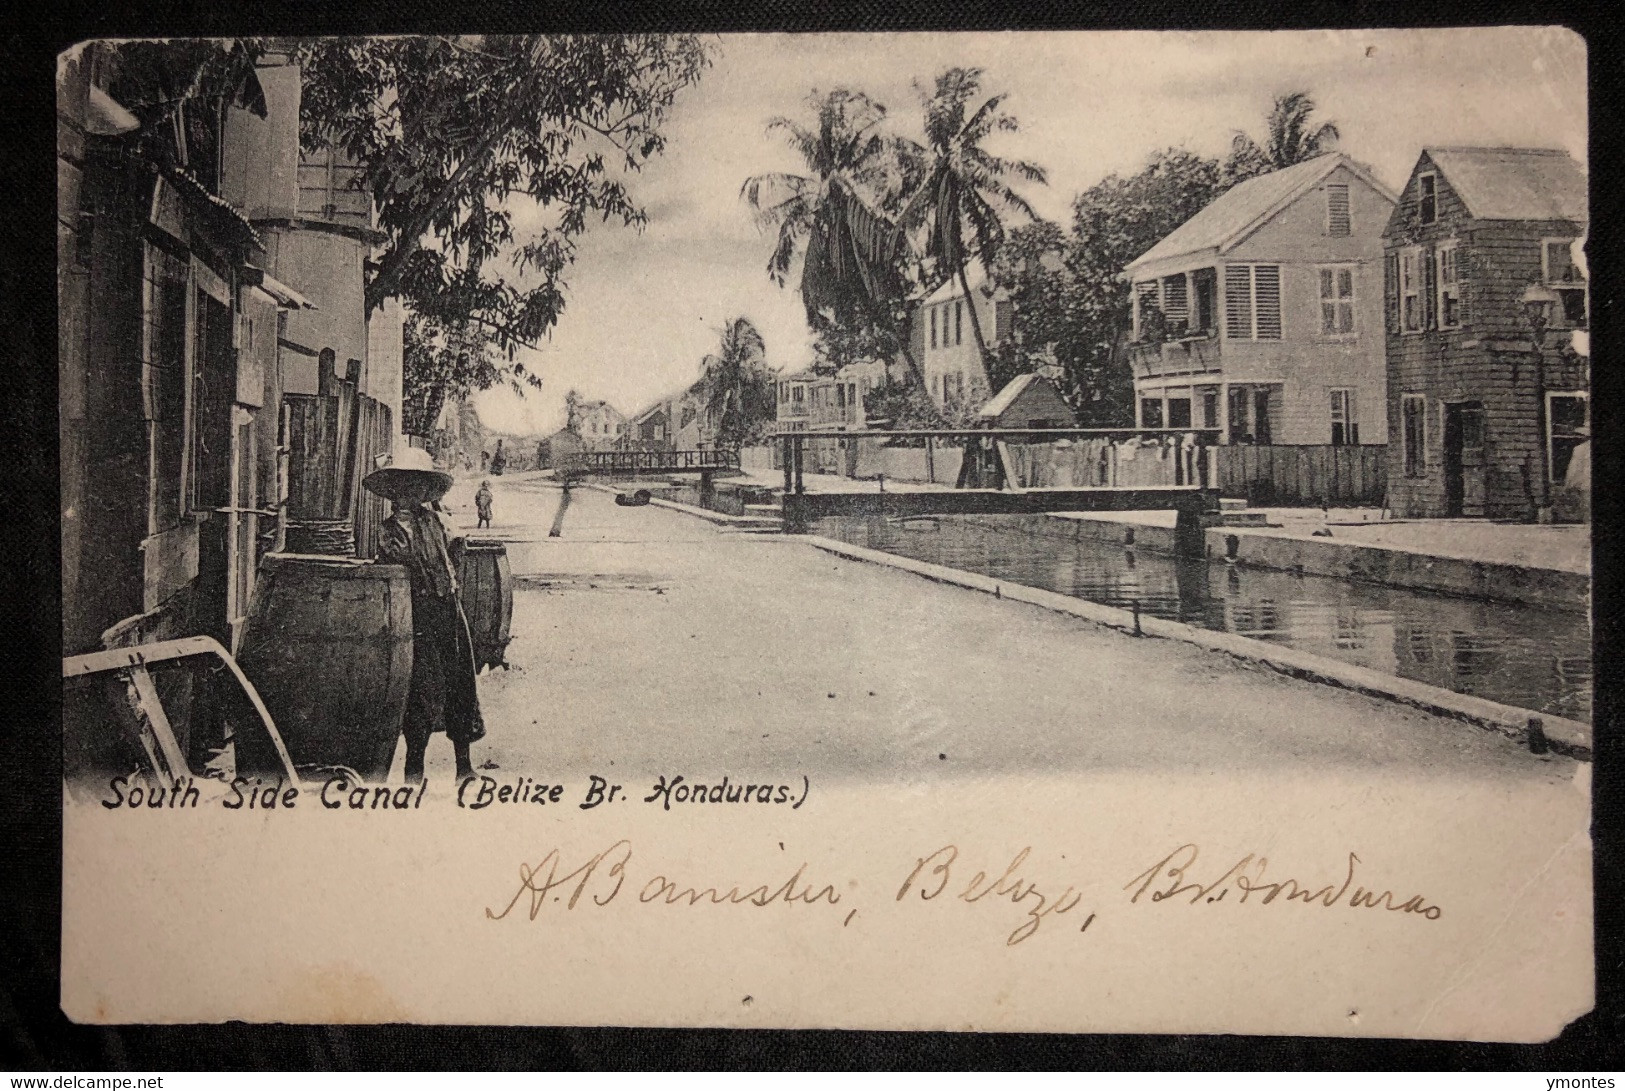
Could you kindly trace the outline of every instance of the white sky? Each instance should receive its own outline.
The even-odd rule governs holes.
[[[913,87],[950,65],[982,66],[986,92],[1006,91],[1022,131],[989,140],[991,151],[1035,161],[1049,172],[1049,185],[1024,190],[1041,214],[1068,225],[1071,198],[1108,174],[1135,171],[1156,149],[1179,144],[1204,155],[1223,156],[1237,128],[1259,136],[1274,95],[1303,88],[1318,102],[1317,118],[1338,123],[1342,150],[1367,164],[1394,189],[1403,184],[1423,145],[1496,144],[1563,148],[1586,163],[1586,56],[1583,40],[1566,30],[1546,28],[1287,32],[1122,32],[841,35],[726,35],[714,40],[715,62],[698,84],[682,93],[668,122],[668,150],[629,181],[634,197],[650,214],[644,231],[596,223],[581,240],[578,259],[567,273],[568,304],[543,353],[521,353],[545,384],[521,398],[504,389],[485,392],[474,401],[488,429],[542,435],[563,426],[563,394],[572,387],[630,414],[693,381],[726,320],[744,314],[764,332],[770,364],[792,371],[811,362],[811,346],[794,283],[778,289],[764,273],[772,238],[759,232],[738,192],[747,175],[801,167],[780,138],[764,133],[765,122],[776,114],[806,119],[806,94],[844,86],[863,90],[887,106],[897,131],[919,138],[919,99]]]

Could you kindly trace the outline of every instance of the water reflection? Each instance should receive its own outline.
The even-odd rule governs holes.
[[[1080,541],[1039,533],[1054,524],[1041,516],[1003,517],[997,525],[951,517],[903,521],[845,518],[821,520],[814,531],[855,544],[1123,608],[1137,604],[1143,613],[1289,646],[1399,676],[1517,706],[1590,721],[1592,677],[1589,626],[1583,613],[1550,608],[1496,604],[1333,579],[1241,567],[1218,561],[1177,559],[1112,543]]]

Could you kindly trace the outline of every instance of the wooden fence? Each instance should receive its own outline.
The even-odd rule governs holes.
[[[284,395],[288,416],[288,519],[295,523],[320,526],[332,525],[336,535],[330,539],[334,544],[353,531],[355,555],[365,558],[376,556],[378,527],[387,516],[387,503],[364,489],[361,481],[374,466],[378,457],[389,453],[393,426],[391,408],[357,392],[355,377],[336,378],[330,359],[322,360],[318,395]]]
[[[1386,491],[1386,447],[1382,445],[1227,445],[1210,449],[1217,461],[1218,481],[1222,496],[1244,498],[1253,506],[1383,505]]]
[[[389,505],[385,499],[365,489],[361,481],[376,465],[379,459],[390,455],[394,432],[392,411],[389,406],[364,395],[357,399],[358,411],[350,510],[353,514],[356,556],[369,560],[377,555],[379,529],[389,514]]]

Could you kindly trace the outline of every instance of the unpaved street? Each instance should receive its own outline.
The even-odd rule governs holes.
[[[1539,759],[1488,731],[1380,701],[1242,666],[1220,655],[1164,640],[1136,639],[1042,610],[831,556],[785,535],[738,533],[665,508],[618,508],[606,491],[576,488],[558,538],[548,538],[562,493],[551,481],[497,477],[494,536],[506,540],[516,585],[510,668],[480,677],[489,737],[476,748],[475,763],[540,777],[580,777],[612,767],[636,776],[672,768],[769,772],[789,768],[877,782],[985,774],[1140,772],[1261,774],[1363,772],[1518,781],[1569,779],[1575,766],[1564,758]],[[472,481],[463,481],[447,499],[455,520],[473,527]],[[451,750],[438,738],[431,747],[429,774],[449,780]]]

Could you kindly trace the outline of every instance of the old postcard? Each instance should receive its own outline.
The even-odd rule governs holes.
[[[1546,1041],[1593,1006],[1586,43],[1568,30],[1529,27],[1339,32],[476,36],[86,42],[61,56],[57,81],[65,738],[62,1006],[79,1022],[301,1021],[1243,1033]]]

